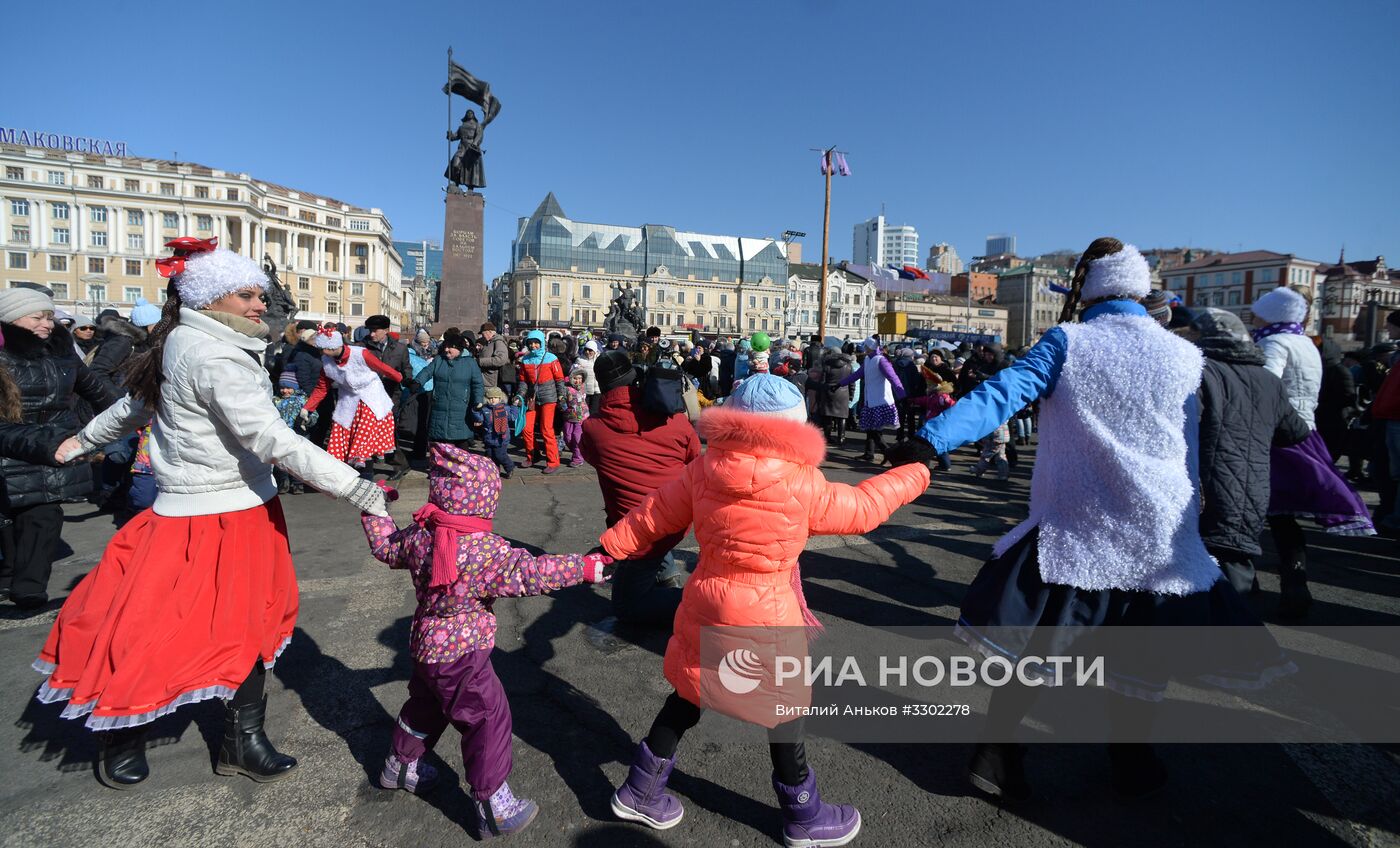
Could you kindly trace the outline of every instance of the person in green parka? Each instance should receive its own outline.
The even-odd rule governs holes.
[[[436,442],[446,442],[465,449],[472,440],[473,434],[470,419],[474,411],[482,407],[484,386],[483,375],[464,338],[456,333],[445,337],[440,346],[438,356],[413,376],[418,385],[432,383],[429,440]]]

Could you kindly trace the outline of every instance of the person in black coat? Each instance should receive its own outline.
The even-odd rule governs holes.
[[[1199,473],[1203,507],[1200,517],[1200,532],[1208,551],[1214,556],[1237,591],[1248,592],[1256,585],[1253,558],[1262,554],[1258,540],[1263,528],[1270,499],[1270,447],[1296,444],[1310,435],[1309,425],[1296,414],[1281,380],[1263,367],[1264,356],[1237,315],[1220,309],[1199,309],[1190,326],[1190,336],[1207,358],[1198,397],[1200,410]]]
[[[1347,451],[1348,430],[1352,419],[1357,412],[1357,386],[1351,371],[1343,364],[1340,348],[1330,339],[1325,339],[1321,346],[1323,369],[1321,385],[1315,414],[1316,428],[1323,439],[1334,462],[1338,462]]]
[[[0,350],[0,368],[4,368],[18,390],[21,422],[28,425],[50,425],[72,434],[82,428],[75,406],[80,397],[99,413],[116,400],[116,395],[77,357],[71,335],[53,321],[53,304],[48,297],[32,290],[11,289],[0,292],[0,330],[4,337],[4,348]],[[5,560],[0,565],[0,594],[6,594],[22,609],[35,609],[48,602],[47,586],[63,523],[62,503],[82,500],[91,493],[93,484],[91,466],[85,462],[59,468],[18,458],[0,459],[4,480],[4,499],[0,508],[11,523],[0,532],[0,546]],[[35,431],[35,439],[49,431]]]

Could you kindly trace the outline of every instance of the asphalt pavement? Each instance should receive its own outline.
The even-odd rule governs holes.
[[[11,846],[455,846],[472,842],[457,736],[450,728],[435,751],[444,783],[425,798],[374,786],[409,678],[408,632],[415,601],[408,578],[372,560],[353,508],[310,493],[283,498],[301,590],[299,629],[269,680],[269,733],[278,747],[301,760],[295,777],[269,786],[212,774],[212,752],[221,732],[221,710],[214,702],[187,707],[155,723],[149,757],[153,776],[134,792],[111,792],[93,779],[94,740],[81,726],[31,698],[40,678],[29,667],[68,591],[94,566],[114,529],[110,518],[83,504],[67,508],[66,553],[50,581],[55,601],[36,615],[0,606],[0,709],[14,719],[0,724],[0,844]],[[865,821],[859,845],[1022,846],[1397,845],[1400,837],[1400,745],[1163,745],[1158,748],[1173,777],[1165,794],[1132,804],[1115,801],[1101,745],[1037,745],[1026,762],[1037,798],[1007,809],[974,792],[964,780],[971,744],[848,744],[817,736],[808,740],[808,756],[825,799],[858,805]],[[581,586],[544,597],[500,600],[495,666],[511,699],[515,732],[513,789],[542,805],[539,819],[513,842],[541,846],[768,846],[781,844],[781,828],[763,742],[700,733],[684,741],[671,787],[688,809],[682,825],[661,833],[613,820],[607,801],[669,689],[660,671],[666,633],[618,628],[610,617],[609,588]],[[1032,451],[1008,483],[972,479],[965,450],[952,473],[937,475],[929,491],[875,532],[858,538],[813,540],[802,560],[809,603],[828,627],[847,629],[952,624],[963,594],[996,539],[1024,516]],[[1314,624],[1400,625],[1400,569],[1395,542],[1381,538],[1332,538],[1310,531]],[[592,548],[605,525],[596,479],[585,466],[548,477],[526,469],[504,484],[496,531],[519,544],[554,553]],[[850,449],[834,452],[825,469],[832,479],[855,483],[871,472]],[[424,475],[412,473],[393,512],[402,525],[427,496]],[[1254,604],[1270,622],[1279,586],[1267,551]],[[696,548],[690,536],[678,555],[693,568]]]

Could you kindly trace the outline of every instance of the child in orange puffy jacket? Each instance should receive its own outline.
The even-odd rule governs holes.
[[[811,534],[862,534],[872,530],[926,489],[930,475],[923,464],[907,464],[853,486],[827,482],[818,467],[825,453],[822,431],[807,424],[803,396],[790,382],[761,372],[740,382],[724,406],[706,411],[698,423],[708,451],[686,467],[682,476],[661,488],[601,536],[602,547],[617,560],[629,559],[657,539],[693,527],[701,548],[698,567],[686,585],[665,656],[664,673],[675,689],[637,749],[626,781],[613,796],[612,809],[617,816],[663,830],[676,825],[684,815],[680,801],[665,792],[680,737],[700,719],[702,696],[707,706],[768,727],[774,786],[783,813],[785,842],[790,846],[846,845],[860,829],[860,814],[851,806],[822,803],[801,740],[801,719],[779,725],[775,708],[761,712],[730,706],[711,685],[716,670],[701,668],[701,628],[716,626],[766,632],[788,652],[805,650],[805,629],[821,627],[804,602],[797,559]],[[810,694],[805,689],[776,695],[789,706],[808,706]]]

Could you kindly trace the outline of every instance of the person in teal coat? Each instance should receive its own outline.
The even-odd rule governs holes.
[[[459,335],[450,335],[443,340],[437,357],[414,375],[415,381],[421,385],[431,384],[431,409],[428,433],[430,441],[447,442],[465,449],[474,437],[469,417],[474,410],[479,410],[483,402],[484,381],[481,371],[464,338]]]

